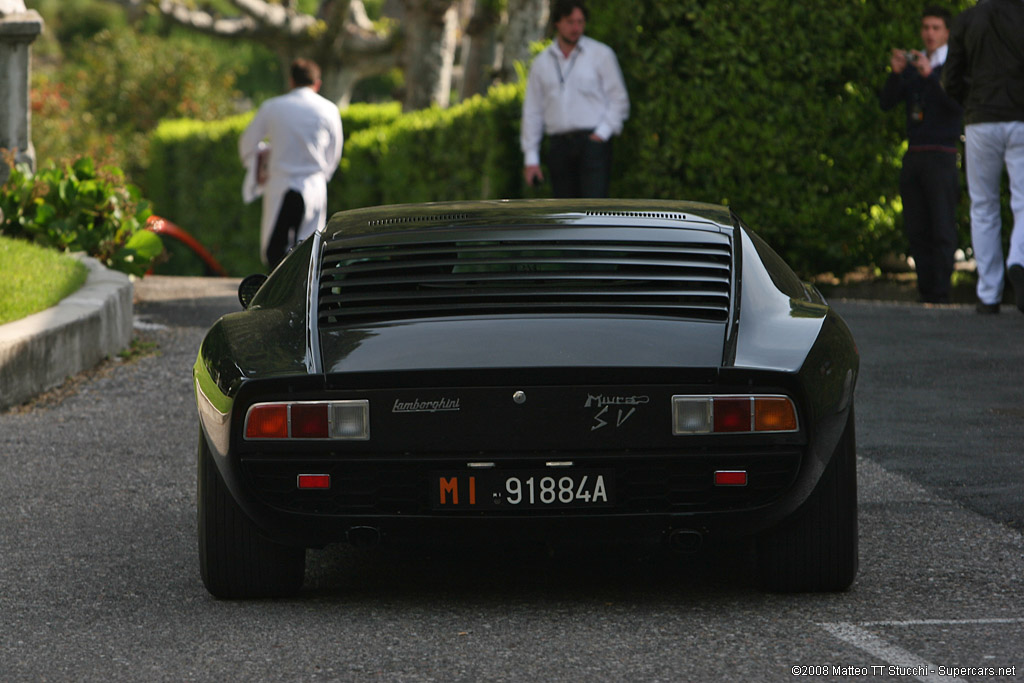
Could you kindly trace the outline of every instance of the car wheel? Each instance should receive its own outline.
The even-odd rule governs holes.
[[[217,468],[205,439],[200,432],[198,452],[197,485],[197,507],[200,568],[203,583],[212,595],[221,599],[283,597],[297,593],[303,582],[305,563],[305,549],[275,543],[265,538],[239,507],[227,488]]]
[[[846,427],[829,464],[811,495],[791,517],[759,536],[757,540],[758,560],[761,583],[766,590],[781,592],[832,592],[846,590],[853,583],[858,567],[858,540],[855,433],[853,408],[851,408]]]

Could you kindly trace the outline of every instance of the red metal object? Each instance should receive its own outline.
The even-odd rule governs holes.
[[[163,218],[154,215],[149,218],[146,225],[146,229],[161,236],[175,239],[192,251],[195,255],[201,259],[209,271],[219,276],[227,277],[228,273],[206,248],[186,231],[175,224]]]

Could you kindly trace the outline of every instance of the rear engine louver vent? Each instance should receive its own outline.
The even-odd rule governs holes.
[[[718,234],[707,241],[642,241],[592,238],[595,231],[574,239],[550,239],[550,231],[516,230],[479,240],[445,239],[423,231],[388,237],[386,244],[377,239],[339,237],[325,242],[319,285],[319,320],[321,328],[413,318],[499,314],[637,314],[717,321],[727,320],[730,302],[731,261],[729,239]]]

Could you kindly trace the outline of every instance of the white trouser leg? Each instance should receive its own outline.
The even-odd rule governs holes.
[[[1004,123],[981,123],[966,125],[965,132],[966,142],[965,146],[968,188],[971,201],[970,209],[972,242],[978,275],[977,294],[979,301],[987,304],[998,303],[1002,297],[1004,270],[1001,238],[1000,187],[1002,172],[1004,167],[1005,139]]]
[[[1011,207],[1014,218],[1013,229],[1011,235],[1009,253],[1007,259],[1007,266],[1018,264],[1024,266],[1024,121],[1016,121],[1005,124],[1009,130],[1005,158],[1008,172],[1011,195]]]

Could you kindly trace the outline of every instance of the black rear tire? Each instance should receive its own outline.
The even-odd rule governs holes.
[[[305,549],[275,543],[265,538],[239,507],[224,482],[213,460],[204,436],[200,433],[199,439],[197,477],[197,511],[200,569],[204,585],[211,594],[220,599],[283,597],[294,595],[302,586],[305,567]]]
[[[792,516],[759,536],[757,540],[758,561],[761,584],[764,589],[777,592],[835,592],[847,590],[854,581],[859,565],[857,510],[856,455],[854,416],[852,407],[846,427],[831,459],[812,494]]]

